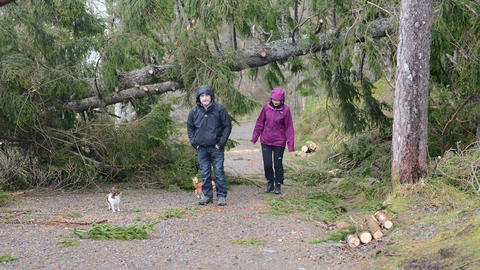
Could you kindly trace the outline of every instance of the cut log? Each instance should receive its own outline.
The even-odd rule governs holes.
[[[308,141],[307,140],[306,145],[308,148],[310,152],[312,152],[316,151],[317,147],[317,146],[314,142],[310,141]]]
[[[366,221],[368,228],[374,239],[378,240],[379,239],[383,236],[383,234],[377,222],[377,221],[373,215],[366,217]]]
[[[346,240],[347,244],[351,247],[356,247],[360,245],[360,239],[356,236],[358,235],[353,234],[349,234],[348,236],[347,234]]]
[[[317,147],[317,146],[314,142],[310,141],[307,141],[305,145],[302,146],[301,151],[305,153],[311,153],[316,151]]]
[[[386,215],[383,212],[379,211],[374,214],[374,215],[377,220],[377,221],[381,223],[382,221],[386,219]]]
[[[307,153],[309,149],[308,150],[308,146],[304,145],[303,147],[302,145],[301,151],[305,153]]]
[[[375,212],[375,217],[382,226],[383,227],[386,229],[390,229],[393,225],[393,222],[386,217],[386,215],[382,212],[377,212],[376,214]]]
[[[366,231],[364,231],[359,233],[358,232],[358,236],[361,242],[362,243],[366,244],[370,242],[372,240],[372,236],[370,232]]]
[[[385,229],[389,229],[393,227],[393,222],[390,220],[387,219],[385,220],[381,223],[382,225]]]

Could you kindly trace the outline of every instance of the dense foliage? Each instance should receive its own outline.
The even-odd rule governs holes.
[[[179,180],[196,169],[194,161],[181,155],[189,148],[171,140],[175,130],[168,117],[169,112],[167,102],[156,97],[141,100],[131,100],[139,118],[133,125],[115,126],[111,107],[89,110],[78,116],[64,106],[66,102],[89,97],[104,98],[120,90],[119,73],[138,69],[147,65],[164,66],[166,71],[151,82],[160,82],[172,79],[180,82],[187,104],[192,104],[195,87],[200,84],[211,84],[216,90],[217,100],[225,104],[233,116],[249,113],[259,104],[238,91],[235,84],[238,74],[235,70],[247,68],[237,63],[245,47],[281,40],[297,41],[302,38],[316,43],[320,37],[317,33],[333,33],[329,50],[302,57],[294,57],[249,70],[252,79],[262,74],[271,87],[284,86],[291,74],[301,74],[304,80],[296,87],[300,94],[323,99],[329,122],[342,134],[355,134],[377,128],[389,132],[391,101],[378,99],[375,83],[380,77],[391,85],[394,77],[396,36],[395,32],[380,40],[370,36],[367,22],[389,17],[398,18],[398,1],[384,0],[374,2],[335,0],[287,1],[247,0],[209,1],[189,0],[88,1],[84,0],[54,1],[36,1],[26,0],[0,7],[0,141],[7,142],[17,161],[2,164],[1,182],[6,188],[35,186],[40,183],[67,186],[92,183],[101,179],[116,180],[178,176]],[[456,0],[452,1],[436,1],[432,41],[429,135],[429,150],[432,155],[439,155],[460,141],[467,144],[474,140],[478,107],[477,90],[480,84],[479,23],[480,4],[476,1]],[[56,183],[63,178],[72,179],[66,184]],[[392,92],[387,86],[382,92]],[[20,169],[15,164],[27,164]]]

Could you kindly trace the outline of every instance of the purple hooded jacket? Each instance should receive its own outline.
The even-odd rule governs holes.
[[[252,136],[251,142],[256,143],[259,137],[262,144],[285,147],[285,145],[288,141],[288,149],[290,152],[294,151],[294,131],[292,118],[290,110],[288,106],[284,104],[285,98],[284,92],[282,88],[274,88],[271,92],[270,97],[271,99],[280,100],[282,104],[278,107],[274,107],[271,102],[265,103],[257,120]]]

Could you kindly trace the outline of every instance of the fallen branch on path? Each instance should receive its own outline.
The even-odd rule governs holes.
[[[254,180],[247,178],[241,178],[244,179],[249,182],[258,187],[264,187],[258,183]]]
[[[98,221],[86,222],[79,222],[64,220],[45,220],[47,221],[41,220],[27,220],[22,222],[20,219],[14,219],[16,220],[12,220],[0,221],[0,222],[4,224],[19,224],[24,225],[22,224],[39,225],[56,225],[60,224],[75,225],[90,225],[94,223],[99,224],[105,223],[108,221],[107,219]]]

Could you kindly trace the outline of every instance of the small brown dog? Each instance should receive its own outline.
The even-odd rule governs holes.
[[[200,200],[203,196],[202,187],[202,183],[200,183],[199,184],[197,176],[192,179],[193,184],[195,188],[195,194]],[[212,179],[212,187],[215,191],[216,186],[214,181]]]

